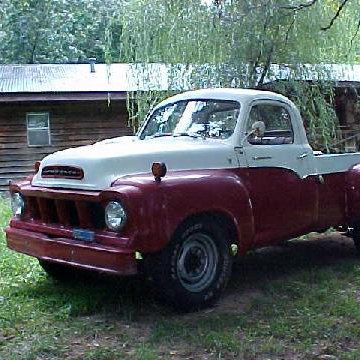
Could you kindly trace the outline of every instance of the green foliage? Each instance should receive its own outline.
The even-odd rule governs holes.
[[[288,97],[297,105],[301,113],[307,133],[307,137],[314,150],[320,150],[326,152],[332,152],[334,143],[337,141],[336,129],[339,124],[338,119],[333,104],[333,90],[330,82],[319,82],[315,83],[307,82],[301,82],[291,79],[284,81],[277,82],[271,85],[271,89]]]
[[[0,63],[57,63],[80,62],[86,61],[90,57],[96,57],[100,62],[104,62],[106,58],[118,61],[119,46],[118,37],[121,30],[121,25],[118,21],[117,15],[121,10],[121,3],[114,0],[79,0],[75,1],[61,0],[3,0],[0,16]],[[106,53],[105,48],[111,49]],[[108,33],[112,34],[110,39]]]
[[[357,33],[360,12],[356,0],[348,0],[346,6],[328,31],[321,30],[330,23],[341,2],[334,0],[314,1],[312,6],[301,6],[312,2],[297,2],[285,0],[216,1],[212,7],[199,0],[186,1],[140,0],[125,4],[121,37],[121,58],[127,62],[144,63],[159,62],[173,65],[169,68],[170,87],[175,90],[180,90],[179,81],[184,73],[178,71],[179,63],[186,68],[186,75],[189,80],[185,87],[193,89],[213,86],[232,87],[261,87],[270,73],[270,63],[289,64],[297,69],[296,78],[301,78],[304,70],[300,65],[306,63],[312,64],[331,63],[350,63],[359,59],[360,48],[354,38]],[[329,86],[323,83],[311,85],[305,82],[295,85],[290,76],[291,86],[298,94],[295,101],[299,106],[308,126],[311,139],[316,147],[328,150],[336,140],[335,128],[337,121],[332,102],[333,95]],[[154,101],[163,95],[152,91],[146,98],[139,97],[138,108],[130,108],[134,127]],[[319,74],[320,78],[326,74]]]
[[[129,1],[124,7],[122,41],[122,59],[128,62],[161,62],[169,64],[225,64],[245,64],[265,65],[270,57],[272,62],[293,64],[306,63],[339,62],[343,63],[351,61],[356,54],[359,56],[359,46],[350,46],[351,40],[355,32],[360,17],[357,0],[349,1],[341,16],[327,32],[321,30],[321,25],[327,25],[340,1],[328,0],[317,1],[313,6],[299,10],[290,9],[297,2],[286,0],[277,0],[223,1],[222,7],[204,5],[201,0],[179,1],[147,0]]]

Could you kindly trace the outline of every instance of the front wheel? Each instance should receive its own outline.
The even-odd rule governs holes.
[[[158,254],[152,255],[147,259],[150,263],[149,270],[157,287],[161,299],[166,301],[180,310],[196,310],[207,306],[216,301],[226,285],[231,274],[232,262],[229,239],[226,238],[226,235],[216,223],[205,221],[201,221],[184,226],[177,232],[172,240],[166,248]]]

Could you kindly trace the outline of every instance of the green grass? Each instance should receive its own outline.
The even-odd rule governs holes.
[[[343,244],[336,242],[334,234],[325,235],[316,240],[292,241],[284,246],[251,253],[235,265],[234,274],[226,291],[216,307],[192,314],[178,314],[156,303],[151,287],[138,278],[122,279],[97,276],[90,276],[77,282],[62,284],[53,281],[46,276],[35,259],[11,251],[6,248],[4,233],[0,232],[0,359],[86,359],[90,360],[133,359],[173,359],[190,358],[229,359],[233,358],[254,359],[317,359],[324,355],[330,355],[342,359],[360,359],[360,264],[351,243],[343,239]],[[7,225],[10,214],[8,202],[0,199],[0,229]]]

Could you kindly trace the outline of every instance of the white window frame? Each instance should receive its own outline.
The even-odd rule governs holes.
[[[50,123],[50,119],[49,112],[28,112],[27,114],[26,112],[26,117],[27,135],[27,139],[28,147],[42,147],[51,146],[51,140]],[[31,144],[29,142],[29,131],[33,131],[31,130],[47,130],[48,134],[48,144],[40,145],[41,144],[37,145]],[[47,117],[47,127],[31,128],[29,128],[29,117],[32,115],[46,115]]]

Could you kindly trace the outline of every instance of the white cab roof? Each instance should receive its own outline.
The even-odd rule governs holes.
[[[265,99],[281,101],[289,104],[293,104],[289,99],[279,94],[272,92],[268,91],[247,89],[223,88],[216,88],[214,89],[203,89],[185,92],[168,98],[157,105],[156,108],[164,106],[165,104],[172,103],[177,101],[195,99],[218,99],[233,100],[238,101],[241,103],[252,101],[258,99]]]

